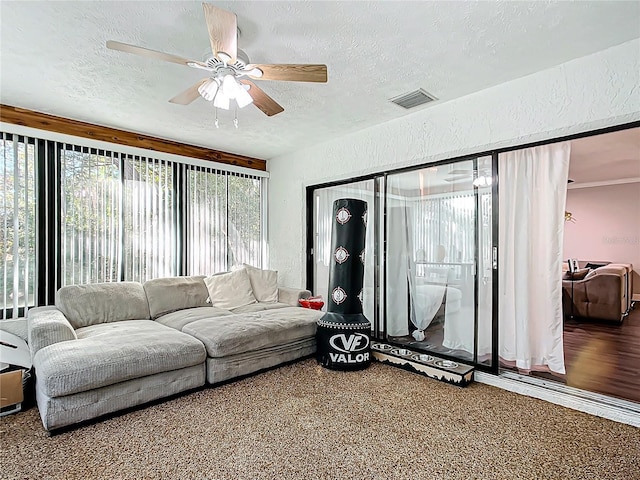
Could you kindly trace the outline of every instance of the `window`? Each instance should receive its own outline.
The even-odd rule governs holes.
[[[3,176],[0,185],[0,297],[2,301],[3,317],[16,316],[27,307],[34,304],[35,288],[36,238],[36,206],[35,143],[24,137],[2,133],[1,138],[0,170]]]
[[[123,238],[124,242],[123,263],[123,280],[144,282],[149,279],[177,275],[176,229],[174,199],[173,169],[171,162],[127,156],[122,159],[124,176],[123,187]]]
[[[212,169],[202,168],[193,168],[188,173],[188,218],[187,235],[188,261],[189,271],[193,274],[208,274],[227,270],[227,247],[226,243],[227,215],[227,184],[224,172]]]
[[[188,193],[187,212],[188,221],[187,237],[188,262],[190,274],[209,274],[224,271],[236,265],[247,263],[258,267],[262,266],[263,239],[262,218],[262,186],[260,177],[225,172],[208,168],[194,167],[189,170],[187,186]]]
[[[230,252],[229,261],[231,266],[247,263],[261,268],[262,237],[260,199],[261,195],[261,187],[260,180],[246,175],[228,174],[228,219],[227,240]]]
[[[228,270],[234,265],[248,263],[261,268],[266,250],[264,230],[264,174],[246,174],[201,166],[202,160],[191,164],[14,135],[1,132],[0,226],[0,296],[2,300],[2,318],[23,316],[29,306],[51,304],[56,290],[63,285],[115,281],[144,281],[165,276],[208,274]]]
[[[121,222],[121,198],[119,156],[93,153],[79,148],[68,146],[62,150],[60,157],[60,205],[61,285],[113,281],[119,280],[119,270]]]

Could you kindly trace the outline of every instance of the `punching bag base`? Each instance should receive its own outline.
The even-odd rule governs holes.
[[[364,321],[334,323],[325,320],[326,314],[318,323],[316,335],[317,343],[317,360],[320,365],[327,369],[347,371],[361,370],[367,368],[371,362],[370,336],[371,325],[364,316],[360,315],[346,315],[340,317],[358,317]]]

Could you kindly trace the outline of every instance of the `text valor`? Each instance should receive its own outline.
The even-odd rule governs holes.
[[[370,352],[362,352],[369,347],[369,337],[361,333],[353,333],[348,335],[341,333],[332,336],[329,341],[330,345],[338,352],[329,352],[332,362],[337,363],[346,363],[344,364],[367,362],[369,359]]]

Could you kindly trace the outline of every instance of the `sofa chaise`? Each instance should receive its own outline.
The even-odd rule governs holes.
[[[52,430],[200,387],[225,381],[310,355],[315,352],[315,329],[322,312],[298,307],[298,299],[309,297],[310,291],[275,286],[273,272],[246,267],[237,271],[211,277],[197,276],[154,279],[144,283],[122,282],[64,286],[56,294],[55,306],[38,307],[28,311],[28,337],[36,379],[36,401],[45,430]]]

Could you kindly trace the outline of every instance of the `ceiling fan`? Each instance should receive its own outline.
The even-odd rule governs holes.
[[[269,117],[284,111],[284,108],[253,83],[250,79],[311,82],[327,82],[327,66],[320,64],[253,64],[242,50],[237,48],[237,19],[235,13],[204,3],[203,7],[211,44],[212,52],[204,61],[189,60],[178,56],[110,40],[105,45],[111,49],[184,65],[190,67],[209,71],[209,75],[168,101],[172,103],[186,105],[192,102],[200,96],[213,103],[216,108],[229,109],[231,100],[235,100],[240,108],[252,103]]]

